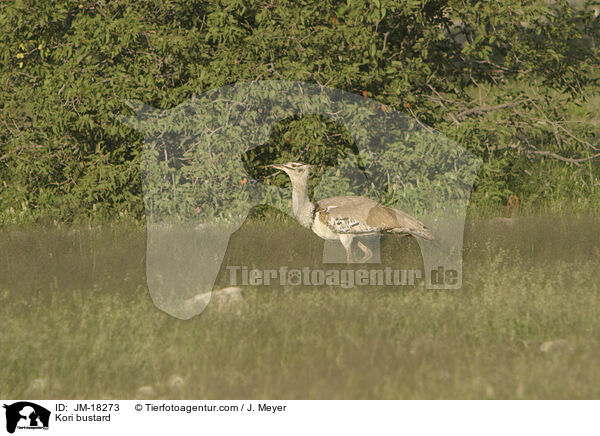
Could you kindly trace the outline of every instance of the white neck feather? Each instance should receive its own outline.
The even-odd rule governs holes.
[[[308,180],[292,180],[292,200],[293,212],[299,222],[303,227],[310,228],[312,227],[314,216],[314,206],[310,200],[308,194]]]

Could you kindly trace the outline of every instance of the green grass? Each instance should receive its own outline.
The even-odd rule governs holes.
[[[473,222],[467,223],[464,257],[464,287],[457,291],[430,291],[419,288],[357,288],[346,290],[327,288],[252,288],[245,291],[246,305],[222,311],[211,305],[199,316],[184,322],[161,312],[152,303],[145,282],[145,231],[120,225],[74,231],[32,228],[17,232],[0,232],[0,398],[134,398],[140,386],[152,386],[158,398],[189,399],[254,398],[297,399],[531,398],[600,398],[600,239],[598,218],[530,217],[513,226]],[[285,233],[258,222],[242,229],[233,239],[226,259],[232,264],[252,256],[252,264],[265,265],[272,259],[310,265],[319,255],[322,242],[294,226],[291,233],[305,242],[292,251],[284,247]],[[395,238],[383,240],[383,258],[399,252],[402,265],[417,265],[421,262],[415,241]],[[250,249],[250,242],[269,230],[270,251]],[[567,340],[547,353],[539,351],[542,343],[560,339]],[[169,383],[177,375],[184,383]]]

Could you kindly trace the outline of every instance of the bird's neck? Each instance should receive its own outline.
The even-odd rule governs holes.
[[[315,208],[308,195],[308,185],[307,181],[298,181],[292,185],[292,200],[293,212],[300,224],[304,227],[311,228],[314,218],[314,210]]]

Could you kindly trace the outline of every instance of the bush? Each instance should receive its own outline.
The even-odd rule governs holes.
[[[386,0],[310,1],[159,1],[133,2],[20,0],[0,3],[0,30],[5,36],[0,44],[0,224],[56,219],[66,221],[144,216],[139,168],[142,137],[117,120],[118,115],[131,115],[123,100],[136,99],[158,108],[171,108],[207,90],[234,83],[261,79],[302,80],[367,96],[434,127],[484,160],[472,200],[483,208],[502,206],[513,193],[534,208],[574,208],[598,211],[599,138],[598,55],[599,22],[590,3],[582,6],[564,2],[507,0],[503,2]],[[338,131],[315,116],[283,123],[270,140],[274,148],[269,156],[297,155],[302,136],[312,131],[336,155],[353,146],[343,138],[329,141]],[[261,160],[261,151],[250,157]],[[316,153],[314,163],[324,154]]]

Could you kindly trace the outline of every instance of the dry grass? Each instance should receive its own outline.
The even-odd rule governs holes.
[[[3,326],[0,344],[0,398],[133,398],[137,397],[222,399],[227,398],[600,398],[600,235],[596,232],[600,219],[539,217],[526,219],[513,226],[469,222],[466,235],[464,285],[459,291],[429,291],[418,288],[383,289],[281,288],[277,287],[246,289],[246,305],[241,312],[209,309],[192,320],[180,321],[154,308],[145,285],[145,230],[116,226],[70,233],[64,230],[30,229],[17,233],[0,232],[0,314]],[[273,260],[311,266],[320,253],[321,241],[294,228],[306,243],[294,250],[283,248],[281,232],[269,232],[268,255],[248,245],[268,228],[263,224],[252,224],[234,237],[227,258],[232,265],[250,257],[255,265],[265,266]],[[418,246],[409,239],[384,241],[383,258],[401,248],[401,265],[420,265]]]

